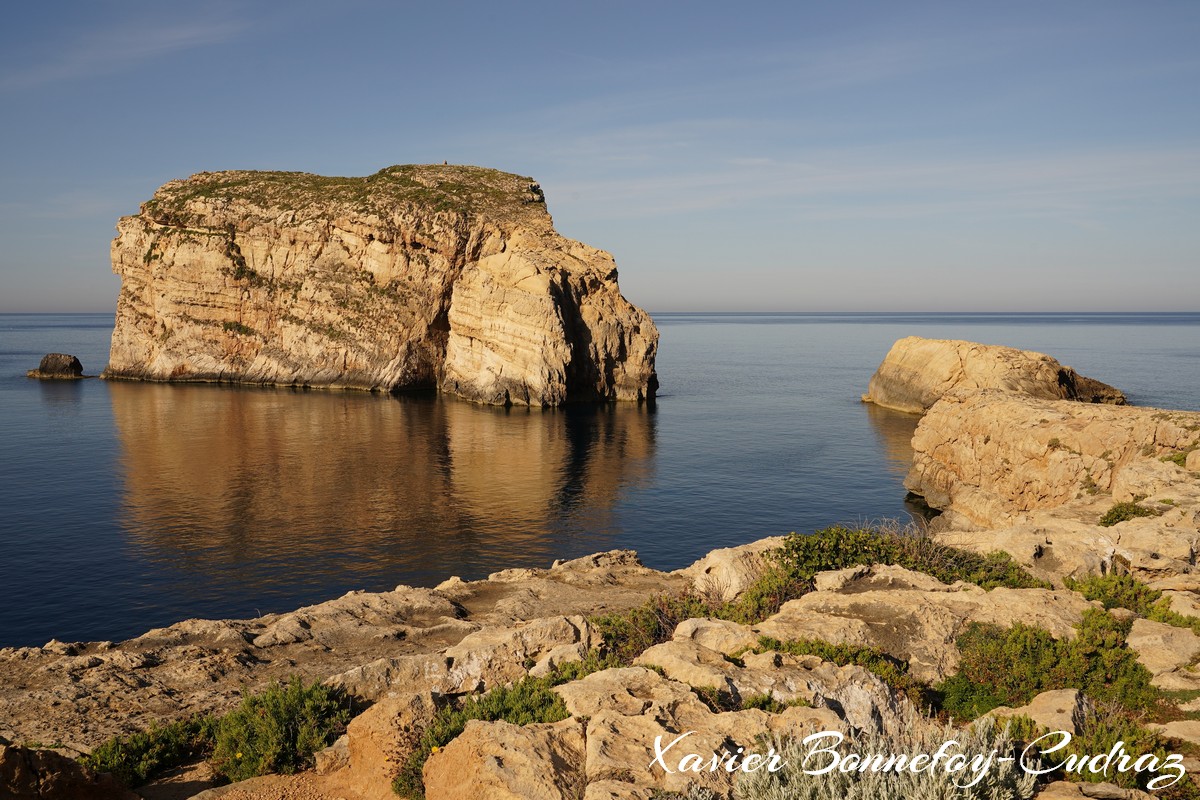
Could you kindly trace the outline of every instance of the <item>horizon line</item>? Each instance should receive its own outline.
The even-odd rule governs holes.
[[[646,311],[652,316],[692,315],[735,316],[838,315],[911,315],[915,316],[982,315],[1028,316],[1041,315],[1092,315],[1096,316],[1113,315],[1200,315],[1200,309],[1190,310],[1049,310],[1027,311],[1003,310],[942,310],[938,311],[928,310],[760,310],[696,309],[694,310]],[[0,311],[0,316],[77,315],[116,315],[116,310],[74,310]]]

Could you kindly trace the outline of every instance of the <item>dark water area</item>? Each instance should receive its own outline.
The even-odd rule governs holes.
[[[548,566],[554,560],[615,548],[637,549],[648,566],[680,568],[716,547],[837,523],[908,517],[902,484],[915,417],[861,404],[859,397],[893,340],[908,335],[967,339],[1047,352],[1086,375],[1116,384],[1138,405],[1200,410],[1200,314],[1008,315],[832,314],[659,314],[661,396],[655,407],[494,410],[440,397],[90,381],[47,383],[24,378],[46,351],[79,355],[88,374],[99,373],[107,357],[112,315],[0,315],[0,646],[41,644],[49,640],[121,639],[189,617],[244,617],[319,602],[353,589],[382,590],[400,584],[433,585],[454,574],[471,580],[511,566]]]

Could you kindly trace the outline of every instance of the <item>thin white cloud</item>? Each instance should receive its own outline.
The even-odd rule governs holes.
[[[61,42],[39,62],[0,73],[0,91],[11,92],[43,87],[49,84],[100,75],[106,75],[130,69],[144,62],[183,50],[223,43],[239,35],[246,27],[244,23],[231,20],[221,20],[163,25],[127,25],[90,33],[74,42]]]

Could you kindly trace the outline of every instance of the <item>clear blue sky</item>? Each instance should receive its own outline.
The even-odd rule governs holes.
[[[166,181],[205,169],[280,169],[360,176],[396,163],[467,162],[532,175],[541,181],[560,232],[615,253],[625,296],[652,310],[1200,310],[1200,2],[790,2],[735,5],[725,2],[257,2],[49,2],[6,6],[0,44],[0,311],[112,310],[119,285],[107,261],[114,224]]]

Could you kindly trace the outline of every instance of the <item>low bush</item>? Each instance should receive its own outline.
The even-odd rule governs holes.
[[[244,693],[240,706],[222,717],[200,716],[163,725],[153,725],[146,731],[108,739],[79,761],[94,771],[111,773],[125,785],[137,787],[164,770],[202,758],[210,758],[216,772],[234,781],[272,772],[290,773],[311,766],[313,754],[342,732],[352,713],[348,701],[332,690],[317,683],[307,687],[296,677],[287,684],[276,683],[257,694]]]
[[[110,773],[125,785],[132,787],[140,786],[156,773],[187,763],[210,752],[215,740],[216,718],[204,715],[162,725],[154,724],[149,730],[126,736],[112,737],[99,745],[79,761],[93,771]]]
[[[1089,709],[1071,740],[1060,749],[1042,758],[1044,766],[1063,765],[1063,769],[1047,774],[1047,780],[1066,780],[1078,782],[1109,782],[1127,789],[1146,789],[1148,782],[1159,774],[1170,775],[1166,769],[1162,773],[1121,771],[1114,768],[1094,773],[1081,762],[1083,758],[1100,756],[1112,751],[1121,742],[1124,750],[1135,758],[1145,755],[1155,755],[1162,763],[1174,750],[1163,737],[1143,724],[1139,715],[1130,711],[1117,702],[1101,702]],[[1024,742],[1034,742],[1054,731],[1037,725],[1026,716],[1011,719],[1012,736]],[[1187,778],[1167,789],[1173,797],[1188,797],[1185,784],[1192,785]],[[1061,737],[1050,736],[1040,743],[1042,749],[1055,747],[1061,744]]]
[[[1141,505],[1135,502],[1120,502],[1113,505],[1099,520],[1099,526],[1110,527],[1123,522],[1137,518],[1158,516],[1159,512]]]
[[[792,534],[787,538],[778,559],[793,580],[808,582],[819,572],[873,564],[895,565],[928,574],[946,583],[962,580],[989,589],[998,587],[1019,588],[1049,588],[1049,584],[1035,578],[1017,564],[1005,553],[997,551],[986,555],[938,543],[927,536],[907,531],[851,529],[838,526],[806,535]]]
[[[605,650],[627,664],[647,648],[670,639],[676,626],[685,619],[706,617],[721,619],[753,625],[776,613],[784,603],[812,591],[814,577],[819,572],[869,564],[892,564],[929,574],[949,584],[962,579],[988,589],[1003,586],[1011,588],[1049,588],[1049,584],[1035,578],[1000,551],[985,555],[937,543],[922,534],[900,530],[854,529],[836,526],[808,534],[790,534],[780,549],[770,554],[764,572],[732,602],[689,591],[679,595],[659,595],[638,608],[592,618],[604,638]]]
[[[589,620],[599,631],[603,638],[605,652],[624,665],[628,665],[647,648],[670,639],[676,626],[682,621],[692,618],[714,617],[719,613],[722,606],[691,592],[680,595],[663,594],[653,597],[641,606],[628,610],[594,617]]]
[[[1129,575],[1106,574],[1090,576],[1083,579],[1065,578],[1065,584],[1069,589],[1082,593],[1086,599],[1100,602],[1105,609],[1124,608],[1148,617],[1162,602],[1162,592],[1153,589]]]
[[[317,683],[307,686],[297,677],[286,684],[276,683],[257,694],[245,694],[239,706],[221,718],[216,727],[213,765],[217,772],[235,781],[269,773],[289,774],[312,766],[314,753],[328,745],[343,732],[351,714],[350,706],[336,691]]]
[[[786,704],[779,701],[774,698],[769,694],[764,693],[743,698],[740,704],[740,710],[758,709],[770,713],[782,713],[791,705],[805,705],[805,703],[797,701],[790,704]]]
[[[1117,620],[1105,611],[1090,609],[1084,613],[1076,639],[1055,640],[1044,630],[1021,624],[1006,629],[993,625],[973,623],[956,640],[962,656],[959,671],[935,687],[942,710],[958,719],[973,719],[1000,705],[1019,706],[1026,704],[1038,693],[1053,689],[1076,688],[1098,701],[1112,700],[1131,710],[1148,710],[1159,700],[1159,694],[1150,685],[1150,674],[1124,642],[1132,623]]]
[[[1170,600],[1163,597],[1161,591],[1153,589],[1129,575],[1109,575],[1093,576],[1080,580],[1066,579],[1067,587],[1084,595],[1087,599],[1101,602],[1105,609],[1126,608],[1148,619],[1177,627],[1186,628],[1200,634],[1200,618],[1179,613],[1172,610]]]

